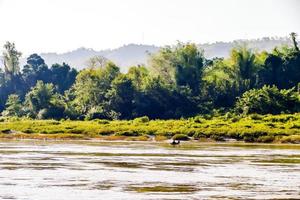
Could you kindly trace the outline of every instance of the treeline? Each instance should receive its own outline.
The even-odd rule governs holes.
[[[193,43],[183,44],[179,43],[175,46],[162,48],[158,53],[150,55],[148,66],[132,66],[127,73],[121,73],[119,67],[113,63],[101,57],[94,57],[89,62],[90,67],[79,72],[65,64],[54,64],[49,68],[38,54],[33,54],[27,58],[27,63],[20,71],[19,60],[21,53],[17,51],[14,44],[7,42],[4,46],[3,58],[4,70],[0,70],[0,109],[3,116],[12,116],[45,119],[51,118],[56,119],[64,118],[77,119],[130,119],[143,116],[147,116],[152,119],[173,119],[217,112],[234,112],[238,114],[247,114],[252,113],[265,114],[292,113],[300,111],[300,54],[295,33],[291,33],[292,47],[285,46],[276,48],[271,52],[257,52],[243,44],[232,49],[229,58],[219,58],[207,59],[203,56],[203,52]]]

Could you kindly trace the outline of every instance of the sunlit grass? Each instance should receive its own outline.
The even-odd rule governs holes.
[[[106,140],[115,140],[146,141],[150,140],[161,141],[174,137],[178,139],[194,139],[207,142],[212,141],[225,141],[229,139],[234,139],[240,141],[266,143],[300,143],[300,114],[299,114],[266,115],[234,116],[230,117],[226,116],[221,116],[209,118],[199,116],[194,118],[175,120],[152,120],[148,121],[147,118],[140,118],[133,120],[118,120],[112,121],[102,120],[82,121],[60,120],[62,121],[48,120],[35,120],[15,118],[2,119],[0,123],[0,138],[41,139],[83,139],[96,138]]]

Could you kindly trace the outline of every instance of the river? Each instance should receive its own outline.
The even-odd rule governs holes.
[[[300,199],[300,145],[266,145],[232,144],[184,143],[179,146],[174,147],[166,143],[144,142],[110,142],[88,141],[15,141],[0,141],[0,199],[41,200],[74,200],[109,199],[251,199]]]

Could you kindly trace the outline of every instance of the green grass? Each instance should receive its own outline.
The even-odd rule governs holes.
[[[300,113],[296,114],[268,115],[252,115],[243,117],[239,116],[232,116],[228,117],[228,115],[209,118],[198,116],[194,118],[175,120],[149,120],[145,117],[127,121],[123,120],[110,121],[106,120],[79,121],[63,120],[59,121],[51,120],[36,120],[12,118],[0,120],[0,137],[5,138],[33,138],[37,139],[41,138],[66,139],[82,139],[95,138],[117,140],[149,140],[153,138],[158,140],[169,139],[173,137],[189,138],[196,139],[200,141],[224,141],[227,139],[235,139],[240,141],[268,143],[300,143]]]

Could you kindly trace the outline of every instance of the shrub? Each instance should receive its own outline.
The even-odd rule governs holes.
[[[226,120],[227,120],[233,117],[233,114],[229,112],[227,112],[224,116]]]
[[[277,122],[281,122],[284,123],[290,121],[294,121],[298,119],[292,115],[274,115],[276,116],[270,115],[272,116],[265,117],[264,120],[265,121]]]
[[[142,117],[136,118],[135,117],[134,122],[141,123],[146,123],[150,121],[149,118],[150,117],[144,116]]]
[[[300,129],[300,124],[294,124],[289,128],[292,129]]]
[[[244,136],[243,140],[246,142],[254,142],[255,141],[255,137],[251,136]]]
[[[110,135],[114,134],[114,131],[113,130],[105,129],[101,129],[97,131],[97,134],[100,135]]]
[[[101,119],[102,117],[102,119],[106,117],[104,113],[104,111],[103,107],[99,106],[94,106],[96,107],[92,107],[85,116],[85,120]]]
[[[95,121],[99,124],[108,124],[111,122],[109,120],[101,119],[96,119],[93,121]]]
[[[261,120],[264,118],[260,115],[255,113],[256,114],[251,114],[250,117],[252,120]]]
[[[275,139],[275,137],[273,136],[261,136],[257,138],[257,142],[268,143],[270,143],[274,141]]]
[[[196,123],[200,123],[204,120],[203,119],[201,116],[198,116],[194,117],[193,121]]]
[[[193,135],[193,139],[196,139],[197,140],[201,138],[206,138],[206,135],[202,132],[197,132]]]
[[[211,135],[210,138],[216,141],[225,141],[225,138],[222,136],[214,134],[215,135]]]
[[[174,140],[180,140],[184,141],[189,140],[189,137],[187,135],[183,134],[176,134],[171,138]]]
[[[239,120],[239,118],[237,117],[233,117],[231,120],[231,122],[238,122]]]
[[[235,106],[236,112],[246,114],[254,113],[263,114],[268,114],[266,113],[272,114],[289,113],[300,112],[300,99],[298,93],[294,91],[294,88],[287,90],[280,90],[275,86],[265,86],[260,89],[253,89],[246,92],[239,98]]]
[[[0,131],[1,133],[5,133],[6,134],[11,133],[11,129],[3,129],[1,130]]]
[[[167,137],[158,135],[156,136],[155,137],[155,141],[163,141],[169,139]]]
[[[300,135],[291,135],[289,136],[284,136],[279,140],[283,143],[293,143],[300,144]]]
[[[27,129],[22,132],[26,133],[33,133],[35,132],[31,129]]]
[[[116,133],[115,135],[118,136],[139,136],[142,134],[138,132],[133,130],[129,130],[127,131],[121,131]]]
[[[277,126],[273,123],[267,123],[266,125],[272,128],[275,128]]]
[[[72,129],[71,132],[73,134],[83,134],[85,131],[82,129]]]

